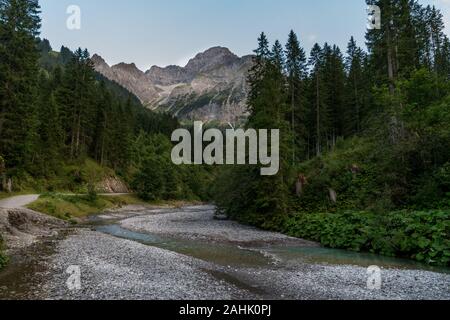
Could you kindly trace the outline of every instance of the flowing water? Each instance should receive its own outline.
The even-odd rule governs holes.
[[[278,265],[286,265],[298,263],[348,265],[367,267],[374,265],[385,268],[424,270],[445,273],[450,273],[450,269],[430,266],[410,260],[404,259],[385,257],[378,255],[317,247],[308,247],[289,244],[266,244],[249,247],[231,243],[225,243],[198,241],[136,232],[125,229],[116,224],[95,226],[95,230],[117,237],[130,240],[187,255],[223,266],[240,267],[264,267]]]
[[[206,241],[182,239],[175,236],[167,236],[131,231],[120,226],[120,219],[114,220],[94,216],[83,228],[87,228],[122,239],[134,241],[145,245],[152,246],[200,259],[214,264],[220,267],[216,270],[205,270],[216,278],[233,284],[240,288],[245,289],[264,297],[264,293],[250,281],[238,277],[234,274],[225,271],[242,268],[284,268],[301,264],[350,265],[366,267],[373,265],[387,269],[391,268],[409,270],[424,270],[450,274],[450,269],[434,267],[409,260],[385,257],[377,255],[301,245],[293,241],[287,241],[248,243],[237,243],[222,241]],[[27,299],[40,297],[39,286],[39,281],[46,281],[38,276],[45,272],[45,264],[40,263],[43,259],[51,257],[59,241],[70,235],[69,229],[57,237],[36,245],[28,250],[13,257],[9,266],[0,273],[0,299]]]

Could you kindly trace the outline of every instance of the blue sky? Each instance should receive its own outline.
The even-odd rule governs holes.
[[[271,41],[278,39],[284,43],[289,29],[295,29],[303,45],[308,52],[314,42],[337,44],[344,50],[351,35],[355,36],[359,44],[363,47],[366,21],[366,8],[364,0],[127,0],[41,0],[43,24],[42,29],[42,37],[48,38],[57,51],[63,44],[74,50],[78,46],[88,48],[91,53],[99,53],[110,65],[122,62],[135,62],[140,69],[146,70],[153,65],[165,66],[171,64],[185,65],[189,59],[197,53],[210,47],[219,45],[227,47],[238,55],[250,54],[256,45],[256,39],[261,31],[266,31]],[[81,10],[81,30],[66,29],[66,10],[69,5],[78,5]],[[433,4],[442,9],[446,17],[448,32],[450,25],[450,0],[421,0],[422,4]]]

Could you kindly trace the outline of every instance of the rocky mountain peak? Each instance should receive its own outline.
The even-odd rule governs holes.
[[[218,46],[209,49],[204,52],[198,54],[192,59],[188,63],[185,68],[187,70],[190,72],[206,72],[221,65],[229,64],[239,60],[239,57],[231,52],[228,48]]]
[[[109,66],[108,65],[104,59],[99,55],[98,54],[94,54],[91,58],[91,60],[94,64],[94,65],[98,66],[96,65],[105,65]]]
[[[137,67],[135,63],[120,63],[111,67],[114,70],[119,70],[123,72],[131,73],[138,76],[142,76],[144,73],[139,69]]]
[[[171,85],[177,83],[189,81],[189,77],[185,69],[179,66],[171,65],[163,68],[156,66],[151,67],[146,73],[147,78],[153,83],[159,85]]]
[[[182,119],[207,121],[216,120],[226,123],[240,121],[247,115],[246,104],[247,88],[246,83],[247,73],[252,64],[251,56],[239,57],[226,48],[222,47],[214,47],[196,55],[183,67],[173,65],[165,67],[154,66],[149,69],[145,73],[138,69],[134,63],[120,63],[110,68],[98,54],[92,57],[96,70],[111,80],[120,84],[138,97],[144,105],[151,109],[172,113]]]

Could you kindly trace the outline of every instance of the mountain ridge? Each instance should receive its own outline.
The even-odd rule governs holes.
[[[218,121],[224,123],[238,123],[247,117],[246,98],[248,90],[246,80],[249,70],[253,63],[251,55],[240,57],[224,47],[216,46],[196,55],[183,67],[175,65],[160,67],[155,65],[145,71],[139,69],[135,63],[126,63],[122,62],[111,66],[98,54],[94,54],[92,58],[96,71],[100,73],[107,78],[118,83],[137,96],[146,107],[153,110],[172,113],[183,120]]]

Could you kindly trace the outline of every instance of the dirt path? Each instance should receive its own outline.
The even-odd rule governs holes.
[[[0,208],[7,209],[18,209],[23,208],[30,204],[38,199],[40,195],[38,194],[31,194],[29,195],[25,195],[15,196],[1,200],[0,201]],[[101,196],[116,196],[127,195],[127,193],[110,193],[106,194],[98,194]],[[76,194],[63,194],[69,196],[75,195]]]
[[[26,195],[16,196],[0,200],[0,208],[9,209],[18,209],[26,207],[29,204],[35,201],[39,198],[39,194],[33,194],[29,195]]]

